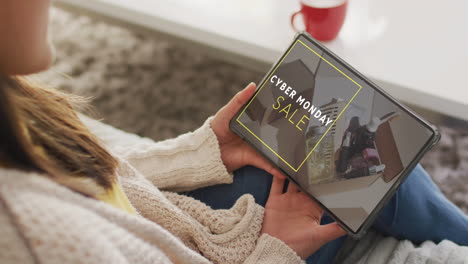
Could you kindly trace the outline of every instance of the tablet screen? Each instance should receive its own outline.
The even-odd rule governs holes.
[[[389,190],[404,170],[415,158],[433,136],[433,131],[424,124],[376,90],[346,67],[306,38],[300,35],[278,63],[259,86],[252,100],[243,108],[233,124],[242,131],[247,140],[286,172],[305,190],[326,207],[352,230],[357,231]]]

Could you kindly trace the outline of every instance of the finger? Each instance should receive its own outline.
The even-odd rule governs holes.
[[[313,210],[315,210],[318,214],[321,220],[322,216],[323,218],[324,213],[324,209],[318,204],[316,202],[309,198],[312,202],[313,201]]]
[[[282,174],[279,170],[266,159],[253,149],[249,147],[249,153],[247,158],[248,164],[264,170],[266,171],[273,176],[285,179],[287,177],[286,176]]]
[[[324,211],[322,207],[313,199],[303,192],[299,193],[302,195],[303,195],[305,201],[307,201],[308,202],[304,203],[310,207],[310,211],[317,215],[319,218],[320,220],[323,215]]]
[[[285,180],[287,178],[286,175],[285,175],[279,170],[275,168],[274,172],[270,174],[272,174],[275,177]]]
[[[217,112],[215,116],[215,120],[211,123],[213,130],[217,131],[230,132],[229,125],[228,125],[233,116],[237,113],[244,104],[251,98],[255,91],[256,86],[253,82],[248,85],[244,89],[240,91],[224,106]]]
[[[296,193],[300,191],[296,185],[291,181],[290,180],[288,185],[287,192],[288,193]]]
[[[346,231],[344,231],[336,222],[328,224],[319,226],[316,231],[318,236],[319,241],[323,244],[325,244],[340,237],[344,235],[346,235]]]
[[[281,179],[277,177],[273,177],[273,179],[270,191],[270,196],[274,196],[281,195],[282,193],[283,188],[285,179]]]
[[[226,110],[228,113],[233,115],[238,112],[241,108],[253,95],[255,91],[256,87],[255,83],[251,82],[251,83],[247,85],[244,89],[237,93],[226,106]]]

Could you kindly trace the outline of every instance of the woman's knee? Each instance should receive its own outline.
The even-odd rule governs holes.
[[[424,206],[427,195],[432,192],[434,187],[431,186],[432,181],[421,165],[418,164],[411,172],[384,207],[375,221],[374,226],[378,231],[386,235],[390,235],[398,237],[407,230],[412,228],[412,221],[397,222],[398,219],[406,218],[406,220],[410,220],[412,218],[408,214],[415,216],[426,215],[426,208],[421,208],[418,206]]]

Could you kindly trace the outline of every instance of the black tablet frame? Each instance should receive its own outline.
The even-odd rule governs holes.
[[[316,40],[306,32],[298,32],[289,46],[286,50],[270,69],[258,85],[255,93],[252,97],[231,120],[229,125],[231,130],[243,139],[287,176],[289,180],[295,183],[297,187],[322,207],[326,213],[336,221],[352,237],[358,239],[365,235],[366,232],[372,224],[380,211],[390,199],[427,151],[428,151],[440,140],[440,134],[436,126],[430,123],[407,107],[399,102],[377,85]],[[287,172],[282,169],[258,148],[257,145],[249,141],[250,137],[249,132],[244,129],[239,129],[236,120],[245,108],[259,91],[258,87],[261,87],[266,82],[268,77],[277,67],[292,47],[300,37],[303,37],[312,43],[322,51],[335,60],[335,61],[358,77],[360,81],[364,82],[370,87],[381,94],[391,102],[428,129],[432,131],[432,135],[413,159],[403,170],[398,178],[378,203],[366,219],[356,232],[352,229],[323,204],[303,189]]]

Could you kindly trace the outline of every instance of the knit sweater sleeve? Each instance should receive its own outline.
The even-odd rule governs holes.
[[[228,172],[222,160],[217,138],[212,129],[210,124],[213,117],[208,118],[201,127],[192,132],[185,133],[175,138],[162,141],[156,142],[148,138],[143,138],[133,134],[128,133],[80,114],[80,118],[84,123],[102,142],[112,153],[125,159],[136,169],[155,185],[160,189],[175,191],[186,191],[212,185],[226,183],[232,183],[233,179],[232,173]]]
[[[174,219],[169,222],[159,218],[158,222],[159,215],[151,214],[144,214],[149,211],[141,205],[155,208],[155,202],[149,202],[148,205],[139,204],[138,207],[142,210],[144,216],[159,223],[173,233],[177,233],[179,237],[188,237],[184,240],[196,244],[196,248],[206,257],[214,263],[244,263],[248,264],[259,263],[266,263],[295,264],[303,263],[300,257],[286,244],[281,240],[267,234],[261,234],[262,223],[264,216],[264,208],[256,203],[254,197],[250,194],[245,194],[240,197],[231,208],[215,210],[200,201],[190,197],[171,192],[163,192],[165,196],[175,205],[184,212],[188,219],[196,220],[196,225],[192,228],[198,230],[204,235],[197,235],[193,232],[189,235],[184,235],[182,229],[174,225]],[[180,221],[185,217],[175,217]]]
[[[265,264],[269,263],[286,264],[305,264],[305,262],[288,246],[281,240],[267,234],[263,233],[259,238],[256,246],[254,250],[250,256],[246,260],[243,264]]]

